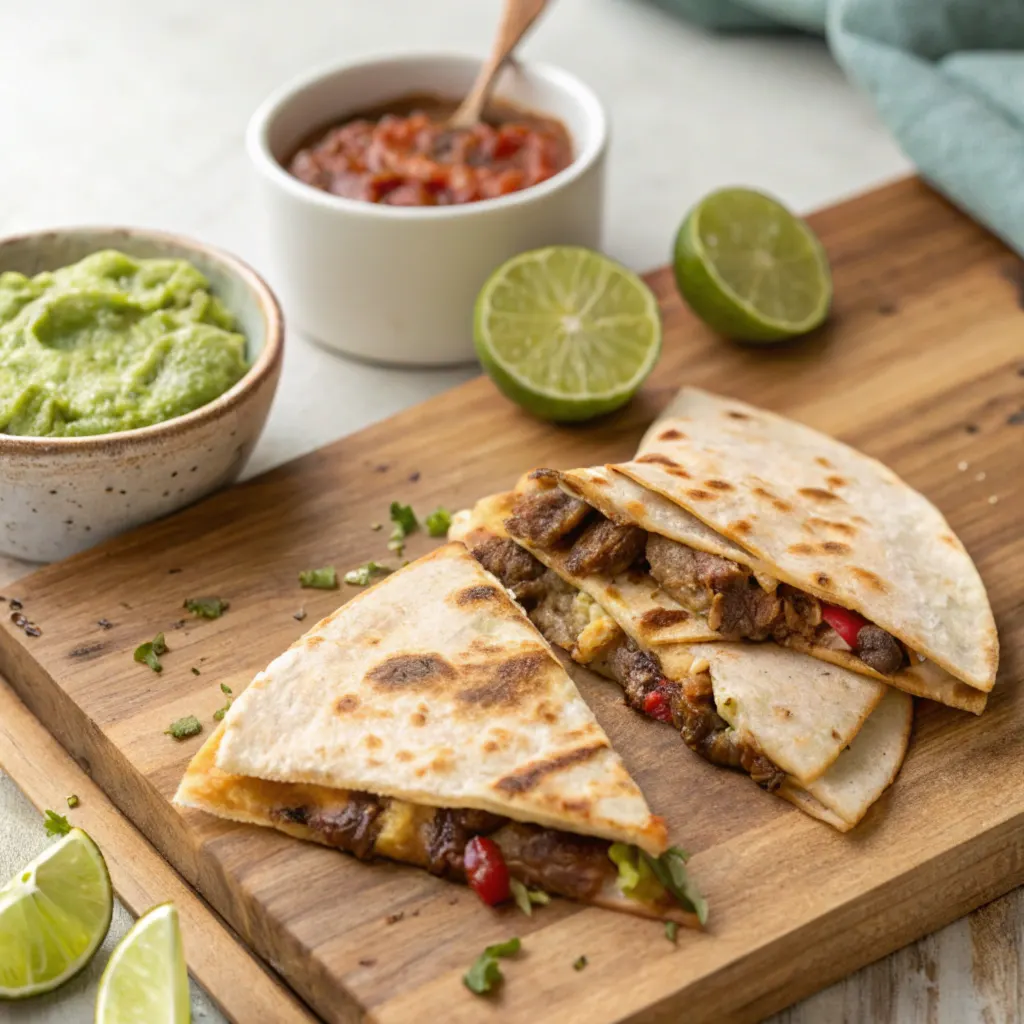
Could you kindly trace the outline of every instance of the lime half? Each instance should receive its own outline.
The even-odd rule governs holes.
[[[503,393],[532,414],[555,421],[581,421],[614,410],[632,398],[657,361],[661,345],[661,319],[655,295],[636,274],[599,253],[579,247],[557,246],[522,253],[506,262],[491,275],[476,300],[474,324],[475,346],[484,369]]]
[[[823,247],[808,225],[773,198],[751,190],[731,188],[709,194],[688,213],[676,237],[673,266],[679,291],[696,314],[713,329],[733,339],[756,342],[771,342],[801,335],[820,325],[827,317],[832,295],[831,273]]]
[[[113,911],[113,894],[109,876],[102,854],[86,833],[76,828],[51,846],[0,889],[0,999],[18,999],[52,991],[81,971],[90,961],[108,933]]]
[[[101,978],[96,1007],[95,1024],[190,1024],[190,997],[187,971],[177,912],[172,903],[157,905],[139,919],[114,950]]]

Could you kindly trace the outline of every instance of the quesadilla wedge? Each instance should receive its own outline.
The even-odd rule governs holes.
[[[506,526],[522,494],[554,487],[550,474],[524,478],[517,493],[494,495],[455,515],[450,536],[461,540],[511,590],[546,637],[580,663],[620,684],[629,706],[656,719],[674,723],[689,746],[712,763],[743,770],[759,783],[844,832],[855,824],[896,776],[908,744],[913,701],[903,693],[888,699],[885,685],[842,668],[825,665],[772,644],[744,645],[715,642],[659,642],[646,634],[643,621],[655,611],[671,611],[654,581],[640,572],[578,575],[568,567],[565,550],[537,548],[510,536]],[[639,599],[633,603],[623,599],[622,576],[628,577]]]
[[[730,639],[771,637],[792,647],[950,705],[980,712],[994,683],[998,664],[998,638],[985,588],[970,557],[939,511],[885,466],[835,440],[783,417],[695,389],[685,387],[663,416],[647,431],[635,460],[602,470],[566,474],[567,489],[619,511],[619,522],[637,526],[643,522],[656,540],[646,551],[652,574],[669,594]],[[634,492],[620,482],[623,475],[642,487]],[[601,497],[611,481],[615,496]]]
[[[255,678],[190,765],[175,801],[229,819],[264,825],[368,859],[377,855],[420,866],[438,875],[468,882],[488,904],[508,898],[510,880],[594,905],[699,927],[706,910],[685,872],[685,853],[668,845],[664,823],[655,817],[610,742],[549,646],[501,585],[458,543],[449,543],[381,581],[320,622]]]

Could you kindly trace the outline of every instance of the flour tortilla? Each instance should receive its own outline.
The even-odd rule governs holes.
[[[693,388],[684,388],[642,440],[637,458],[614,468],[647,488],[667,498],[770,569],[775,577],[829,602],[857,611],[972,688],[987,693],[994,684],[998,662],[998,638],[986,592],[973,562],[939,511],[884,465],[831,438],[778,415]]]
[[[215,767],[231,775],[371,793],[435,807],[476,808],[521,821],[636,845],[656,857],[666,849],[666,833],[566,672],[520,608],[460,543],[447,544],[361,593],[318,624],[255,678],[226,715]]]
[[[657,659],[663,672],[671,679],[684,680],[690,673],[707,667],[720,716],[736,728],[751,735],[768,758],[803,786],[822,777],[854,738],[888,689],[884,684],[841,667],[824,664],[771,643],[762,644],[650,642],[642,625],[647,606],[618,600],[606,606],[600,575],[577,579],[564,571],[564,558],[513,539],[574,586],[584,587],[628,636]],[[464,541],[471,551],[494,537],[509,537],[503,524],[516,497],[512,493],[483,499],[472,509],[456,514],[450,535]],[[646,591],[645,598],[658,602]]]

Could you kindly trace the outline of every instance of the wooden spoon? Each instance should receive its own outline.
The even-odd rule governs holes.
[[[470,91],[448,122],[448,128],[462,129],[471,127],[479,122],[496,80],[498,74],[516,46],[547,5],[548,0],[505,0],[503,15],[491,54],[481,69]]]

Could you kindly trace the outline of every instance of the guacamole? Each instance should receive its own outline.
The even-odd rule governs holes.
[[[206,404],[234,385],[248,369],[245,338],[237,331],[233,317],[211,293],[206,278],[187,261],[171,259],[135,259],[117,251],[101,251],[77,263],[30,278],[15,272],[0,273],[0,434],[47,437],[71,437],[132,430],[174,418]]]

